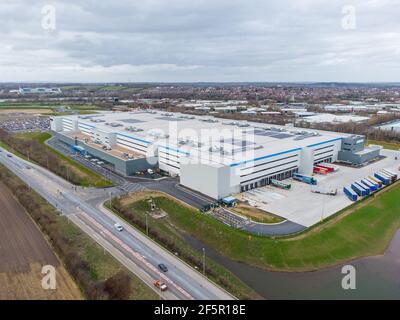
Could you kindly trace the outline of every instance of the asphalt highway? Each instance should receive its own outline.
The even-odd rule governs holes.
[[[9,152],[0,147],[0,162],[22,179],[26,184],[49,202],[110,253],[152,288],[154,281],[160,279],[168,285],[169,290],[164,293],[156,291],[162,299],[186,299],[205,300],[234,299],[231,295],[175,256],[159,246],[140,232],[127,224],[102,206],[103,202],[109,198],[109,194],[113,189],[102,190],[77,188],[43,168],[28,162],[16,156],[8,157]],[[170,269],[165,273],[160,271],[157,266],[162,262]],[[124,226],[124,230],[120,232],[113,227],[116,222]],[[93,205],[93,201],[87,201],[91,196],[99,199],[98,205]]]

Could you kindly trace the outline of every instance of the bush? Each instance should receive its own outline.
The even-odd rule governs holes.
[[[104,285],[104,289],[105,291],[108,295],[109,299],[114,300],[124,300],[128,299],[131,291],[131,284],[129,276],[126,272],[121,271],[116,274],[110,278],[105,281]]]

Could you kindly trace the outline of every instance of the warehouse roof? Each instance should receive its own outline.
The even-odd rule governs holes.
[[[206,116],[194,116],[178,113],[171,113],[159,111],[138,111],[134,112],[119,112],[107,113],[85,116],[67,116],[63,118],[79,119],[79,122],[100,130],[117,133],[131,137],[146,144],[154,143],[175,152],[209,158],[211,161],[230,165],[284,153],[293,152],[308,146],[314,146],[335,141],[348,136],[347,134],[280,126],[261,123],[237,121]]]

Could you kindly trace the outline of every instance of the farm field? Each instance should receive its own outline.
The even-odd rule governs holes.
[[[381,145],[384,149],[395,150],[400,150],[400,143],[393,142],[389,142],[383,141],[373,140],[369,139],[367,142],[368,145]]]
[[[53,252],[49,245],[40,231],[21,205],[16,201],[12,194],[4,184],[0,181],[0,219],[0,300],[29,299],[49,299],[54,300],[77,299],[82,299],[81,292],[77,286]],[[41,285],[41,281],[44,275],[41,272],[43,265],[53,265],[56,269],[56,277],[57,285],[56,290],[44,290]]]

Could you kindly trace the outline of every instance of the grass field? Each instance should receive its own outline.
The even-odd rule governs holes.
[[[71,113],[65,112],[58,112],[57,109],[61,105],[57,105],[48,103],[37,103],[15,102],[0,102],[0,111],[25,112],[42,111],[43,115],[49,115],[53,116],[62,115],[68,115]],[[80,114],[91,114],[96,113],[96,111],[102,109],[98,106],[91,104],[84,104],[80,105],[70,104],[63,104],[63,107],[71,111],[74,111]]]
[[[47,146],[46,147],[58,156],[62,161],[65,164],[80,177],[80,185],[90,187],[88,186],[99,187],[108,187],[113,184],[109,181],[105,180],[104,178],[87,168],[71,159],[67,157],[61,153]],[[20,133],[16,134],[16,137],[27,140],[35,140],[42,144],[45,144],[45,141],[52,137],[49,133],[39,132],[34,132],[32,133]]]
[[[150,237],[174,253],[178,252],[178,256],[194,267],[202,268],[202,253],[195,250],[187,243],[184,236],[187,232],[176,223],[175,212],[171,215],[168,211],[168,215],[162,218],[149,215],[148,218],[150,229]],[[260,297],[243,283],[229,271],[213,261],[207,258],[207,275],[210,279],[219,284],[232,294],[240,299],[259,299]],[[137,218],[144,222],[145,220],[146,211],[149,211],[149,205],[148,200],[150,195],[153,197],[158,205],[163,198],[168,196],[162,193],[153,191],[155,192],[141,192],[133,194],[131,198],[125,198],[121,200],[124,205],[130,208]],[[191,207],[181,204],[177,209],[183,208],[183,210],[191,210]],[[134,224],[132,221],[121,215],[120,216],[128,222]],[[162,240],[157,239],[152,235],[157,233]],[[145,230],[139,227],[140,230],[145,231]]]
[[[367,145],[374,144],[383,146],[385,149],[394,150],[400,150],[400,143],[390,142],[382,141],[372,140],[368,140],[367,143]]]
[[[222,254],[235,260],[270,270],[283,271],[309,271],[331,266],[360,257],[382,254],[396,231],[400,226],[400,184],[396,183],[371,197],[348,208],[308,231],[294,237],[276,239],[272,238],[253,236],[236,229],[231,228],[206,215],[201,214],[196,210],[183,205],[178,201],[162,196],[155,198],[157,205],[168,214],[172,224],[188,233],[217,250]],[[143,204],[139,203],[130,205],[135,212],[140,212],[140,208]]]

